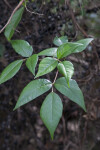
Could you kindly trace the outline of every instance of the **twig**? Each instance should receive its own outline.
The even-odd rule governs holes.
[[[17,6],[16,6],[11,15],[4,27],[0,30],[0,32],[1,34],[10,22],[13,16],[19,7],[23,4],[24,0],[22,0],[22,2],[21,0]]]
[[[84,36],[88,38],[89,36],[87,34],[80,26],[77,22],[74,15],[72,8],[71,8],[69,0],[66,0],[66,4],[68,5],[70,12],[73,24],[74,24],[75,28],[80,30],[82,32]]]
[[[52,84],[53,86],[57,78],[58,74],[58,70],[57,70],[54,80]]]
[[[25,7],[26,9],[29,13],[39,15],[43,15],[45,14],[40,14],[36,12],[30,11],[27,7],[26,5]]]
[[[11,5],[9,4],[7,0],[4,0],[5,4],[10,8],[12,9]]]
[[[75,29],[79,29],[83,35],[87,38],[91,36],[88,36],[86,32],[85,32],[83,28],[81,28],[79,24],[77,22],[75,18],[74,13],[70,5],[70,1],[69,0],[65,0],[65,1],[69,8],[72,20],[75,27]],[[98,63],[98,68],[100,71],[100,62],[98,54],[95,48],[95,46],[92,41],[91,45],[93,46],[94,52],[96,56]]]
[[[85,77],[81,79],[77,79],[78,82],[84,82],[84,84],[88,83],[93,77],[93,74],[91,73]]]
[[[58,74],[58,70],[57,70],[54,80],[52,84],[52,93],[53,91],[53,86],[57,78]]]
[[[77,59],[76,57],[70,56],[69,55],[68,59],[77,63],[79,63],[87,67],[89,67],[89,63],[81,59]]]

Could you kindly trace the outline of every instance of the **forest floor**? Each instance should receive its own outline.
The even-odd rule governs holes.
[[[48,48],[53,46],[52,42],[55,36],[67,35],[70,41],[76,41],[83,38],[90,37],[94,37],[93,45],[89,45],[86,50],[78,54],[72,55],[67,58],[73,63],[75,68],[75,72],[73,77],[78,83],[83,92],[86,106],[87,108],[87,114],[77,105],[65,97],[60,95],[63,99],[64,108],[63,112],[63,116],[57,128],[55,134],[54,139],[55,140],[51,141],[50,136],[46,128],[40,118],[40,112],[39,112],[42,102],[45,98],[46,94],[29,103],[15,111],[13,109],[15,105],[21,91],[33,78],[32,74],[28,70],[24,64],[21,69],[17,75],[13,78],[0,86],[0,150],[100,150],[100,0],[86,0],[87,4],[82,7],[78,4],[72,1],[71,5],[73,9],[74,13],[72,14],[67,4],[58,2],[57,0],[48,0],[48,3],[42,2],[37,0],[37,1],[28,5],[28,8],[32,11],[37,12],[45,15],[38,15],[29,13],[25,10],[23,17],[20,23],[15,32],[13,39],[21,39],[26,40],[33,46],[35,54],[44,49]],[[16,54],[2,33],[0,36],[0,55],[2,55],[0,58],[0,72],[11,62],[20,58],[20,56]],[[18,3],[18,0],[0,0],[0,29],[4,26],[13,10]],[[53,80],[54,74],[50,73],[46,78]],[[76,27],[76,22],[82,29]],[[74,15],[74,19],[72,21],[72,15]]]

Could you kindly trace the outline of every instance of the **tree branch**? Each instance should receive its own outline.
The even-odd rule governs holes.
[[[87,38],[89,37],[83,28],[81,28],[81,27],[77,22],[75,17],[74,14],[73,10],[70,5],[70,1],[68,0],[66,0],[66,4],[68,5],[70,13],[72,20],[72,21],[74,25],[76,30],[79,29],[83,35]],[[100,62],[98,54],[95,47],[94,43],[92,42],[91,44],[93,47],[94,52],[96,56],[98,63],[98,67],[100,70]]]
[[[10,22],[13,16],[20,6],[23,4],[24,0],[22,0],[22,2],[21,0],[17,6],[16,6],[11,15],[4,27],[0,30],[0,32],[1,34]]]

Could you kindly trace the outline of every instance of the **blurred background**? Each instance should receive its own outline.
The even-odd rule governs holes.
[[[86,50],[80,53],[71,55],[67,59],[73,63],[75,68],[75,72],[73,77],[78,83],[83,92],[87,109],[87,113],[84,112],[79,106],[68,99],[59,93],[58,93],[62,99],[64,108],[63,115],[57,128],[55,134],[54,139],[55,140],[51,141],[49,133],[40,118],[40,108],[43,101],[47,93],[33,101],[27,104],[15,111],[13,109],[20,94],[22,90],[30,81],[34,79],[32,75],[28,70],[24,64],[17,75],[13,78],[0,86],[0,150],[67,150],[100,150],[100,0],[36,0],[27,4],[27,8],[34,13],[30,13],[25,10],[21,21],[14,34],[13,39],[22,39],[27,41],[33,46],[35,54],[44,49],[55,46],[52,43],[55,36],[61,36],[65,35],[68,36],[69,41],[76,41],[85,38],[90,37],[94,38],[93,44],[88,46]],[[12,48],[10,44],[6,39],[3,33],[0,36],[0,72],[10,63],[15,60],[21,58],[21,56],[17,55]],[[16,6],[18,4],[18,0],[0,0],[0,29],[4,26],[11,14],[13,10]],[[44,76],[45,78],[49,78],[52,82],[53,81],[56,71],[55,69],[54,72]]]

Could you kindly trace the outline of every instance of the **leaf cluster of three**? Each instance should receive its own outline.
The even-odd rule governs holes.
[[[69,55],[73,53],[77,53],[83,51],[93,39],[91,38],[84,39],[76,42],[68,42],[68,40],[66,36],[59,37],[61,38],[56,37],[53,42],[57,47],[49,48],[40,52],[40,53],[32,55],[33,51],[33,49],[31,45],[26,41],[22,40],[11,40],[12,37],[14,33],[14,31],[18,24],[21,19],[24,9],[24,7],[21,7],[15,14],[12,19],[10,23],[6,28],[5,33],[5,35],[8,40],[12,45],[13,49],[20,55],[27,58],[26,59],[18,60],[17,60],[13,62],[4,69],[0,76],[0,84],[4,83],[5,82],[14,76],[19,70],[24,60],[26,60],[26,65],[29,70],[36,78],[46,74],[52,71],[57,67],[58,71],[64,76],[56,80],[54,84],[50,81],[46,79],[37,79],[32,81],[25,87],[21,93],[14,110],[27,103],[46,92],[52,88],[53,88],[53,86],[60,92],[76,103],[80,106],[86,111],[83,95],[75,80],[71,79],[74,72],[74,68],[72,63],[68,61],[64,60],[64,62],[62,59]],[[53,138],[54,132],[57,126],[62,115],[63,106],[60,98],[56,93],[52,92],[45,98],[45,99],[41,107],[40,114],[41,118],[48,129],[50,133],[52,140]],[[39,68],[37,73],[36,76],[35,75],[35,69],[38,62],[38,57],[43,56],[43,55],[47,57],[43,58],[39,65]]]

